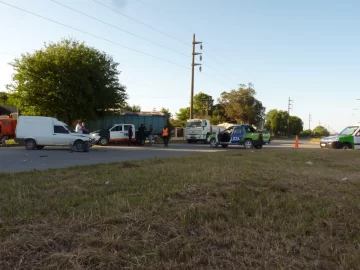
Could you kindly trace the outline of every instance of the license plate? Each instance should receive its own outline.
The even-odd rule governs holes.
[[[321,146],[326,146],[326,144],[324,143],[322,143]]]

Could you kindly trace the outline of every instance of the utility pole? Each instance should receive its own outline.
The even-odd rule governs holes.
[[[202,51],[202,42],[196,41],[195,38],[195,34],[193,34],[193,39],[192,43],[193,47],[192,52],[192,67],[191,86],[191,93],[190,112],[190,119],[193,119],[194,113],[193,106],[194,88],[194,67],[196,66],[200,66],[199,69],[200,73],[201,71],[201,64],[197,63],[195,63],[195,55],[200,55],[200,61],[202,61],[202,53],[200,52],[196,52],[195,49],[195,45],[200,44],[200,48]]]
[[[291,98],[289,96],[288,103],[288,116],[289,114],[288,120],[288,124],[287,122],[288,128],[288,135],[290,135],[290,111],[292,108],[293,104],[293,100],[289,99]]]

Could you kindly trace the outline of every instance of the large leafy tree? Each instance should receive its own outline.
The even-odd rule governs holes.
[[[194,96],[194,110],[198,118],[199,117],[206,117],[210,115],[212,111],[213,107],[213,103],[214,101],[211,95],[201,92]]]
[[[219,103],[225,110],[227,116],[230,120],[234,120],[238,123],[247,123],[256,125],[262,122],[265,112],[265,108],[260,101],[255,98],[256,92],[253,88],[245,88],[245,85],[240,85],[239,90],[233,90],[229,92],[223,92],[220,97]]]
[[[266,120],[265,124],[265,128],[271,130],[273,134],[290,135],[299,135],[300,133],[303,129],[303,122],[299,117],[295,116],[289,116],[288,112],[283,110],[279,110],[273,109],[266,114],[265,119]]]
[[[64,39],[57,43],[45,44],[44,48],[33,53],[27,53],[22,55],[20,59],[15,59],[11,64],[15,71],[12,84],[7,87],[12,91],[17,100],[17,104],[24,114],[33,115],[53,116],[63,120],[70,124],[76,119],[85,119],[89,120],[101,117],[113,109],[121,108],[124,104],[127,97],[125,92],[126,88],[119,81],[118,63],[115,62],[112,57],[103,52],[72,39]]]
[[[317,127],[313,129],[313,135],[316,136],[329,136],[330,134],[330,133],[325,127],[321,126],[317,126]]]
[[[290,116],[289,119],[289,131],[290,135],[299,135],[303,130],[304,123],[303,122],[299,117],[295,116]]]

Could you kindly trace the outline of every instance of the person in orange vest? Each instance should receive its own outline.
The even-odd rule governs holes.
[[[164,126],[164,127],[162,131],[162,135],[164,143],[164,147],[168,147],[169,139],[169,130],[167,126]]]

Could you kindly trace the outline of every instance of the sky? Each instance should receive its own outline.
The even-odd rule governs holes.
[[[360,122],[360,99],[360,67],[360,36],[358,32],[360,25],[360,0],[305,0],[299,1],[273,0],[97,0],[100,4],[92,0],[55,0],[75,10],[69,10],[51,0],[0,0],[0,91],[5,91],[5,85],[11,83],[13,71],[8,63],[25,52],[32,52],[43,47],[44,43],[57,42],[64,38],[74,38],[111,55],[119,65],[121,83],[126,85],[130,105],[140,105],[144,112],[165,107],[174,113],[190,104],[192,35],[196,33],[196,40],[203,42],[202,71],[195,69],[195,93],[204,92],[211,95],[216,101],[222,92],[238,88],[239,84],[253,83],[258,98],[268,110],[275,109],[287,110],[289,97],[294,102],[290,114],[303,119],[305,129],[309,128],[309,114],[311,114],[311,129],[320,124],[333,131],[340,131],[347,125]],[[57,22],[50,21],[3,4],[9,4]],[[85,13],[92,19],[74,11]],[[99,4],[110,6],[111,10]]]

